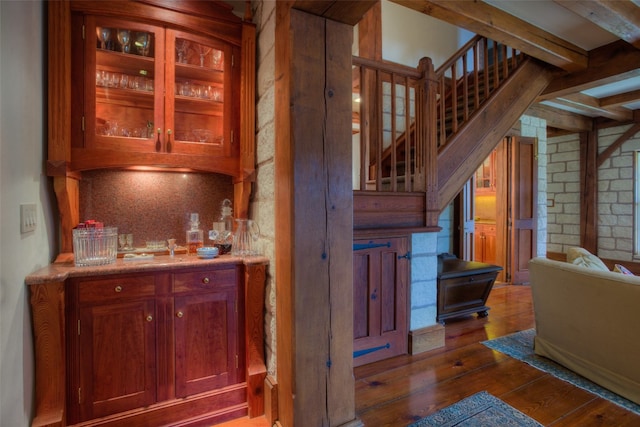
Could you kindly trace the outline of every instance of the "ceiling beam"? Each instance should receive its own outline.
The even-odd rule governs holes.
[[[619,106],[626,104],[634,103],[640,101],[640,90],[635,90],[628,92],[604,97],[600,99],[600,103],[604,108]]]
[[[554,2],[560,5],[590,21],[621,39],[640,49],[640,7],[630,1],[605,1],[601,0],[581,1],[554,0]]]
[[[554,79],[537,100],[549,100],[569,94],[589,89],[606,84],[618,82],[633,77],[640,76],[640,50],[634,48],[626,42],[620,40],[593,50],[589,52],[589,69],[565,75]]]
[[[633,116],[633,112],[631,110],[617,107],[603,108],[599,99],[579,92],[573,94],[567,95],[553,100],[553,102],[562,105],[579,110],[584,111],[585,115],[594,116],[599,116],[622,122],[632,120]]]
[[[547,126],[567,130],[578,133],[580,132],[591,131],[593,128],[593,121],[591,118],[567,111],[540,104],[533,104],[524,114],[546,120]]]
[[[588,56],[585,50],[512,15],[481,1],[431,0],[390,0],[393,2],[489,38],[526,53],[531,56],[570,72],[585,69],[588,63]]]
[[[321,0],[296,0],[293,6],[293,8],[318,16],[335,21],[347,24],[354,26],[359,22],[368,10],[376,4],[379,0],[341,0],[337,1]]]

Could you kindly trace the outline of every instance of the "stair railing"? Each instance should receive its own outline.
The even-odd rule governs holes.
[[[478,109],[485,103],[523,61],[525,56],[518,50],[482,36],[476,36],[463,46],[435,71],[438,81],[438,93],[443,94],[441,98],[445,100],[437,105],[436,123],[438,128],[437,144],[440,151]]]
[[[354,157],[361,159],[354,183],[354,190],[393,191],[414,191],[412,181],[414,161],[412,152],[415,145],[415,133],[411,131],[415,122],[416,102],[416,87],[422,76],[417,69],[387,62],[380,62],[353,56],[353,67],[354,125],[353,134],[359,143],[354,143]]]
[[[429,206],[437,206],[437,154],[464,125],[490,98],[524,60],[524,55],[515,49],[481,36],[475,36],[435,71],[430,58],[422,58],[418,69],[384,61],[380,62],[353,56],[353,86],[354,106],[353,110],[354,158],[360,159],[353,183],[354,190],[369,190],[379,192],[426,192],[427,217],[431,216]],[[432,218],[427,218],[427,224],[437,223],[437,211]]]

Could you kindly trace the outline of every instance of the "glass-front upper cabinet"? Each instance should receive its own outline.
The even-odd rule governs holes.
[[[76,149],[75,162],[90,168],[99,167],[101,162],[108,166],[127,165],[131,162],[180,166],[187,162],[157,155],[231,156],[234,133],[232,126],[232,64],[233,50],[231,46],[216,39],[140,22],[89,15],[82,17],[83,38],[82,56],[74,60],[73,81],[76,77],[84,79],[84,91],[75,98],[82,98],[83,111],[81,115],[80,131],[72,131],[72,145]],[[153,154],[147,157],[136,155],[132,158],[131,152]]]
[[[208,38],[200,37],[187,33],[168,29],[166,35],[167,51],[173,52],[166,63],[168,86],[174,89],[165,94],[168,105],[165,123],[173,130],[173,140],[178,151],[186,153],[192,153],[204,145],[215,155],[230,155],[226,149],[234,136],[228,121],[232,114],[230,102],[224,102],[231,97],[229,80],[224,77],[231,75],[231,50],[229,46]]]
[[[82,148],[139,151],[156,151],[157,128],[163,126],[164,107],[162,103],[164,87],[164,60],[165,32],[163,28],[152,26],[142,23],[90,16],[86,16],[84,28],[85,39],[84,60],[84,110],[83,121],[84,135]]]

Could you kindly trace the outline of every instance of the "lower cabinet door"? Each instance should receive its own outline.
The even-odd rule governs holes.
[[[359,366],[399,355],[406,354],[408,350],[408,315],[407,306],[408,302],[407,287],[409,276],[409,242],[407,237],[354,240],[353,269],[354,329],[354,366]]]
[[[155,303],[153,299],[85,307],[80,309],[80,321],[78,325],[79,380],[77,395],[80,408],[81,421],[87,420],[149,405],[156,401]]]
[[[176,296],[174,302],[175,315],[176,367],[176,397],[184,397],[234,384],[239,381],[240,364],[238,350],[238,326],[236,308],[236,289],[230,289],[192,295]]]

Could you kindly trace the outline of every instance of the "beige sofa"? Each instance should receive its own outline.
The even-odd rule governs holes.
[[[536,326],[535,353],[549,358],[600,385],[640,405],[640,276],[631,276],[609,271],[603,271],[545,258],[535,258],[530,261],[530,279],[532,291]]]

